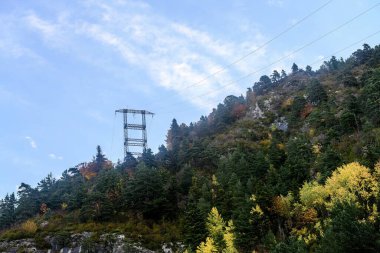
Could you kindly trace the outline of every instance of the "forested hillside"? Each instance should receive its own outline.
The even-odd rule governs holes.
[[[362,49],[357,50],[347,59],[331,58],[315,71],[309,66],[302,68],[293,63],[291,74],[275,69],[272,74],[263,76],[249,88],[244,96],[229,96],[208,115],[189,125],[178,123],[174,118],[167,135],[166,145],[162,145],[155,155],[149,148],[139,159],[129,155],[124,162],[115,164],[108,160],[98,146],[93,160],[65,170],[57,180],[50,174],[34,187],[22,182],[15,197],[14,193],[6,196],[0,202],[0,240],[10,240],[29,237],[35,238],[41,247],[47,247],[42,240],[46,235],[60,233],[63,239],[73,232],[91,231],[98,232],[117,232],[154,250],[165,242],[182,242],[188,252],[311,252],[380,252],[380,217],[378,211],[380,203],[380,46],[371,47],[365,43]]]

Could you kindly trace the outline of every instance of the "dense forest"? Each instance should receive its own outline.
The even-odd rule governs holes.
[[[174,118],[167,134],[166,145],[161,146],[155,155],[149,148],[138,159],[130,154],[124,161],[114,164],[109,161],[98,145],[93,160],[65,170],[58,180],[50,174],[33,187],[24,182],[19,186],[17,194],[8,194],[0,201],[0,241],[32,237],[43,247],[43,236],[60,233],[63,238],[72,232],[85,231],[115,231],[154,250],[165,242],[181,242],[189,252],[380,252],[380,218],[378,209],[380,205],[380,46],[371,47],[365,44],[346,59],[332,57],[315,72],[309,65],[303,69],[293,64],[291,73],[274,70],[270,76],[264,75],[247,90],[244,96],[228,96],[208,115],[189,125],[179,124]]]

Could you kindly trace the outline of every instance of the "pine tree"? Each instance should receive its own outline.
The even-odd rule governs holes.
[[[189,246],[194,250],[200,243],[206,239],[207,233],[205,223],[205,218],[202,213],[197,206],[194,200],[190,200],[185,210],[184,217],[184,240],[185,244]]]
[[[291,66],[292,72],[293,74],[297,73],[299,70],[298,66],[294,63],[293,62],[292,68]]]
[[[17,218],[23,220],[31,217],[38,213],[39,207],[39,194],[38,190],[34,189],[29,185],[24,183],[20,183],[22,184],[19,186],[17,194],[18,194],[18,204],[16,210],[16,214]]]
[[[168,132],[166,141],[168,150],[173,152],[176,153],[179,151],[180,133],[180,128],[175,118],[174,120],[173,118],[171,126]]]
[[[7,194],[3,200],[0,200],[0,229],[9,227],[14,223],[16,219],[15,210],[16,205],[16,201],[14,193],[10,194]]]
[[[124,157],[124,161],[121,165],[121,167],[126,169],[129,170],[134,170],[136,167],[138,163],[137,159],[131,154],[133,153],[127,152],[126,155],[125,159]]]
[[[94,161],[96,165],[96,172],[98,172],[105,167],[107,160],[101,149],[100,145],[98,145],[96,149],[97,151],[97,152],[94,158]]]
[[[274,83],[278,82],[281,78],[281,77],[278,71],[276,70],[274,70],[271,76],[271,81]]]
[[[144,150],[140,159],[139,160],[143,162],[148,168],[157,167],[156,161],[152,151],[149,147],[148,149]]]
[[[312,79],[309,85],[308,90],[308,99],[313,105],[317,105],[325,101],[327,101],[327,96],[326,92],[320,82],[316,79]]]
[[[286,71],[282,69],[281,72],[281,79],[288,77],[287,76],[286,72],[284,72]]]
[[[349,253],[360,252],[371,252],[375,253],[380,251],[379,236],[375,231],[374,225],[361,219],[363,219],[363,212],[356,205],[348,203],[338,203],[332,211],[331,223],[326,230],[319,246],[317,252],[324,253],[345,252]]]

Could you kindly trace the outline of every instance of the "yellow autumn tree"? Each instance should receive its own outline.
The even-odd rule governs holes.
[[[367,167],[363,166],[356,162],[354,162],[343,166],[334,171],[331,177],[327,179],[325,187],[328,193],[331,200],[329,204],[330,209],[334,203],[344,201],[356,203],[361,205],[366,206],[378,196],[379,192],[379,187],[375,177],[371,174],[369,169]]]
[[[234,226],[232,220],[230,220],[225,228],[225,233],[224,231],[223,237],[225,244],[225,248],[223,249],[223,253],[237,253],[237,251],[234,244],[235,238],[235,236],[233,232],[234,228]]]
[[[233,224],[230,220],[227,225],[218,211],[217,208],[213,207],[210,212],[207,220],[206,227],[208,231],[208,236],[205,242],[202,242],[197,248],[196,252],[199,253],[219,252],[232,253],[237,253],[234,243],[235,237],[233,233]]]
[[[325,205],[327,197],[328,197],[328,193],[324,186],[319,184],[315,181],[311,182],[308,182],[304,183],[304,184],[300,191],[300,200],[303,206],[307,207],[308,208],[316,207],[317,208],[322,206]]]
[[[199,246],[197,248],[196,252],[199,253],[211,253],[218,252],[214,242],[212,238],[208,237],[206,238],[206,242],[201,242]]]
[[[378,213],[376,203],[379,193],[380,164],[376,165],[373,175],[368,168],[356,162],[353,162],[342,166],[336,169],[326,181],[324,185],[320,184],[315,181],[304,183],[299,193],[300,198],[300,202],[296,207],[294,213],[298,209],[298,214],[295,218],[299,224],[304,224],[303,226],[293,229],[293,233],[300,239],[302,239],[308,244],[315,242],[318,236],[322,236],[322,224],[328,222],[328,219],[321,219],[318,215],[317,209],[321,213],[332,210],[336,204],[344,202],[350,203],[364,209],[369,214],[366,219],[370,222],[375,222],[378,218]]]
[[[380,160],[375,164],[374,168],[374,172],[373,174],[378,182],[380,183]]]
[[[276,196],[273,201],[273,211],[278,215],[284,218],[289,219],[291,218],[293,214],[293,210],[294,198],[292,194],[293,193],[287,193],[289,194],[285,196],[279,195],[281,196]]]
[[[350,202],[367,209],[368,210],[373,208],[372,206],[379,193],[379,185],[377,181],[376,170],[373,176],[368,168],[355,162],[342,166],[336,169],[326,181],[325,185],[321,185],[316,182],[306,183],[303,186],[300,190],[300,200],[302,204],[308,207],[315,207],[323,205],[330,211],[337,202]]]
[[[206,223],[206,227],[208,231],[208,235],[213,239],[218,249],[219,248],[223,248],[223,238],[225,223],[223,219],[219,213],[216,207],[213,207],[210,212]]]

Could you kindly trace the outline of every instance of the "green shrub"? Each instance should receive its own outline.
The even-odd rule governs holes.
[[[34,238],[35,244],[37,249],[49,249],[51,246],[44,238],[43,234],[37,234]]]
[[[84,238],[81,243],[82,251],[82,252],[89,253],[96,252],[96,241],[93,236],[86,238]]]
[[[57,245],[61,248],[68,246],[69,246],[71,240],[70,235],[71,235],[70,232],[66,231],[60,231],[55,234],[55,238],[57,241]]]
[[[4,232],[3,233],[0,237],[0,241],[4,240],[9,241],[15,240],[22,239],[29,237],[29,235],[23,231],[15,229],[11,229]]]

